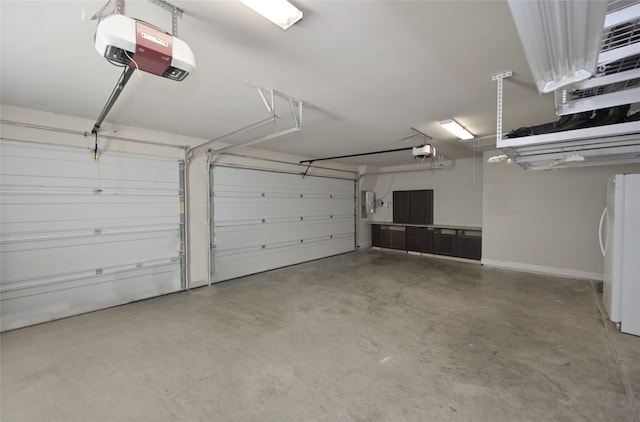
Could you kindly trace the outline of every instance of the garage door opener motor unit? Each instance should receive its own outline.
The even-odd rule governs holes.
[[[195,61],[193,53],[185,42],[170,34],[145,22],[117,14],[105,18],[98,25],[95,36],[95,47],[99,54],[104,57],[111,63],[125,68],[111,95],[96,122],[91,132],[95,135],[99,132],[101,125],[135,70],[143,71],[177,81],[183,81],[195,68]],[[176,14],[178,9],[174,7],[174,33],[176,33]]]
[[[185,42],[160,29],[142,21],[122,15],[112,15],[101,21],[97,28],[95,39],[95,47],[98,53],[113,63],[135,67],[136,69],[177,81],[183,81],[195,68],[195,59],[192,51]]]
[[[427,144],[422,146],[412,148],[412,154],[414,158],[419,158],[434,157],[436,154],[436,148],[431,145]]]

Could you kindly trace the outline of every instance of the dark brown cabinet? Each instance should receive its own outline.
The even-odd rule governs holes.
[[[411,218],[410,211],[411,207],[410,202],[410,196],[408,191],[393,191],[393,223],[411,223]]]
[[[458,237],[458,251],[457,256],[464,258],[475,259],[481,259],[482,232],[478,230],[459,230]]]
[[[422,238],[421,229],[423,228],[410,226],[406,228],[406,247],[408,251],[422,252]]]
[[[441,255],[452,256],[457,256],[457,234],[456,230],[450,229],[446,229],[438,228],[434,230],[434,243],[433,253]]]
[[[381,234],[380,225],[376,224],[372,224],[371,227],[372,233],[371,231],[372,246],[382,247],[381,246]]]
[[[407,224],[433,224],[433,190],[411,190],[409,191],[393,191],[393,219],[394,223]]]
[[[420,227],[408,226],[406,229],[406,242],[407,250],[410,251],[426,253],[433,253],[433,237],[434,229],[429,227]]]
[[[406,246],[405,227],[399,226],[393,226],[373,224],[372,227],[372,246],[395,249],[406,250]]]
[[[386,225],[372,224],[372,246],[432,254],[480,260],[481,256],[482,231],[478,229],[471,229],[459,228],[411,226],[397,225]]]
[[[391,239],[392,234],[390,230],[381,227],[381,247],[390,248],[391,248]]]
[[[391,234],[391,244],[390,248],[395,249],[406,250],[406,239],[405,235],[406,233],[403,229],[402,231],[398,230],[388,230]]]
[[[413,191],[409,191],[410,203],[410,217],[412,224],[433,224],[433,190],[415,190]]]

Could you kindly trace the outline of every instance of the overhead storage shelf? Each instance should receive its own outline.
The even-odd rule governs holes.
[[[512,160],[527,170],[544,169],[612,164],[635,163],[640,163],[640,121],[610,125],[516,138],[506,138],[501,140],[498,145]]]
[[[498,83],[498,127],[497,146],[513,161],[527,170],[633,163],[640,163],[640,123],[637,106],[640,101],[640,1],[630,2],[611,1],[605,19],[596,72],[591,78],[554,90],[556,115],[563,116],[558,122],[518,129],[503,137],[501,129],[501,105],[502,85]]]
[[[636,2],[625,7],[615,8],[620,2],[611,2],[611,11],[606,15],[598,63],[597,73],[589,79],[555,91],[555,103],[556,113],[560,116],[638,102],[640,98],[640,2]]]

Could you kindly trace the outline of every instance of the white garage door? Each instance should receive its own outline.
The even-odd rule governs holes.
[[[355,250],[355,180],[310,176],[303,178],[298,174],[216,166],[211,170],[212,230],[212,281],[216,282]]]
[[[95,162],[88,148],[73,148],[2,140],[0,144],[1,166],[1,223],[0,244],[1,266],[0,304],[1,330],[7,330],[99,309],[180,290],[184,280],[180,249],[183,232],[181,166],[180,161],[138,155],[106,152]]]

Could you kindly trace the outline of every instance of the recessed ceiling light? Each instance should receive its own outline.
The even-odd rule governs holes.
[[[440,122],[440,125],[455,135],[459,138],[463,140],[469,140],[474,138],[474,135],[472,134],[454,120],[453,119],[449,119]]]
[[[303,18],[303,12],[298,9],[286,0],[238,0],[242,3],[280,27],[284,30],[287,29],[298,21]]]

